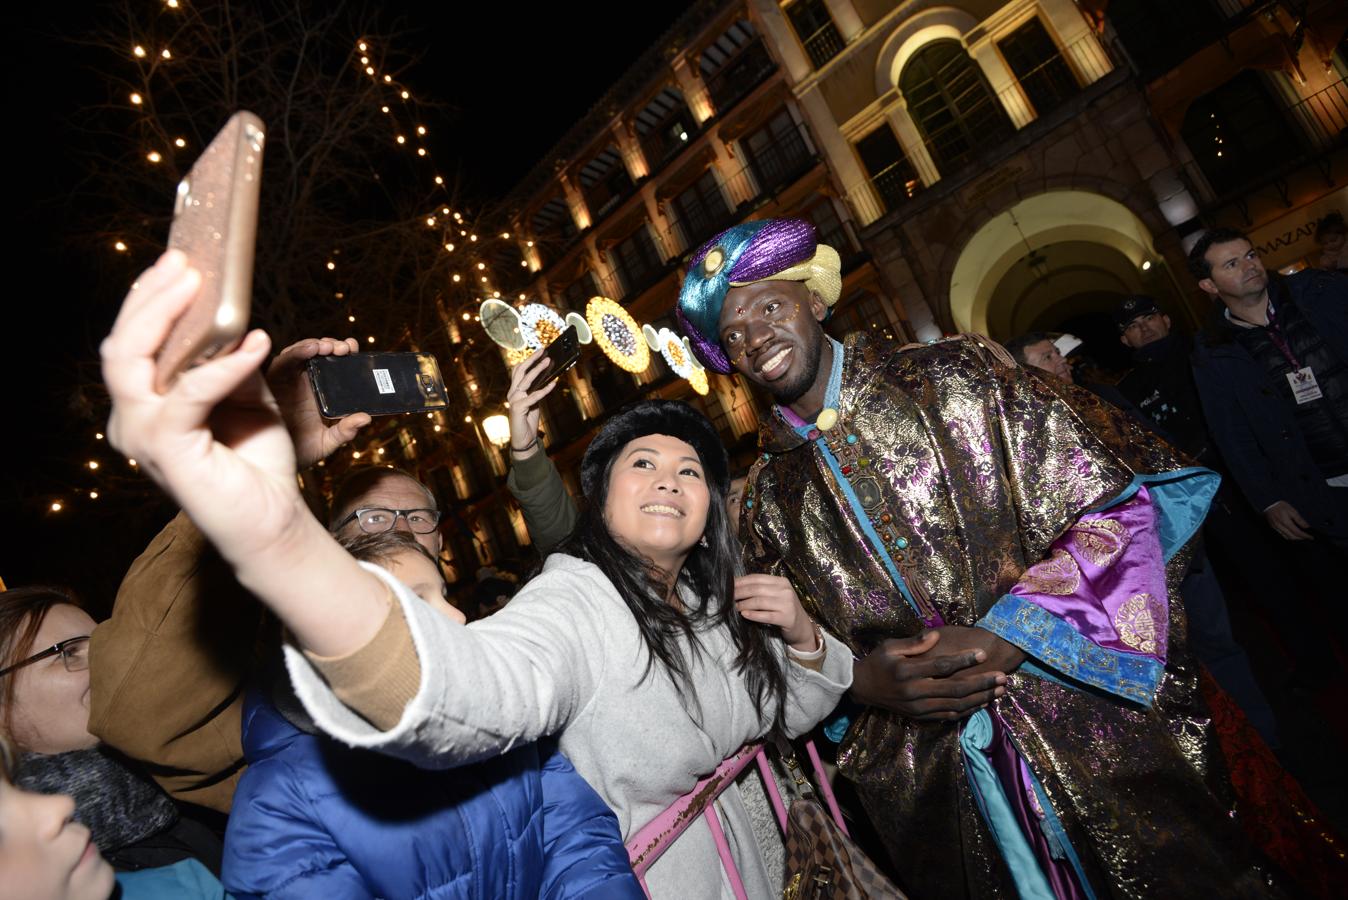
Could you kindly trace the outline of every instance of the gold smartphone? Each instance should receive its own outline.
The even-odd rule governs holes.
[[[189,265],[201,272],[202,286],[199,295],[175,323],[157,357],[157,389],[164,392],[181,372],[237,345],[245,333],[250,315],[252,283],[265,129],[261,120],[251,112],[236,111],[179,184],[167,247],[185,252]]]

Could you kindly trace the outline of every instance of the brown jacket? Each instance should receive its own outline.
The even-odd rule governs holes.
[[[144,763],[161,786],[175,798],[228,813],[235,788],[245,764],[241,741],[241,715],[244,684],[255,663],[264,618],[259,603],[246,593],[185,514],[179,512],[133,564],[118,591],[111,618],[95,627],[90,648],[90,732],[111,746]]]

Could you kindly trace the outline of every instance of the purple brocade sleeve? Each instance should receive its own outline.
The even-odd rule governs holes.
[[[1141,487],[1129,499],[1107,509],[1081,516],[1050,548],[1046,558],[1030,567],[979,623],[1060,674],[1142,703],[1149,703],[1163,671],[1167,652],[1168,601],[1163,553],[1157,531],[1156,512],[1147,488]]]

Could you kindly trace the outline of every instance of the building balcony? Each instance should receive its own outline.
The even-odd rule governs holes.
[[[774,73],[776,67],[761,38],[745,46],[714,75],[706,80],[707,90],[716,111],[721,114],[730,109]]]
[[[845,192],[845,199],[859,222],[866,225],[914,206],[925,195],[942,196],[979,174],[987,172],[1069,119],[1093,100],[1127,82],[1130,72],[1116,64],[1112,55],[1091,34],[1062,49],[1001,90],[995,98],[999,115],[982,117],[991,123],[976,131],[952,116],[941,117],[916,147],[906,143],[904,155]]]
[[[1191,137],[1188,142],[1195,159],[1183,165],[1183,176],[1202,213],[1207,214],[1226,206],[1235,206],[1248,223],[1250,219],[1250,202],[1262,193],[1276,194],[1285,207],[1293,204],[1292,176],[1301,171],[1317,171],[1327,185],[1334,185],[1334,154],[1348,149],[1348,80],[1339,79],[1316,93],[1276,110],[1276,118],[1250,120],[1245,129],[1222,132],[1196,146],[1200,138]],[[1256,155],[1243,149],[1248,146],[1269,146],[1269,134],[1279,137],[1272,144],[1277,153]]]
[[[718,233],[743,219],[764,201],[788,188],[819,165],[819,159],[808,143],[801,127],[797,126],[762,149],[752,153],[745,149],[740,154],[748,159],[731,174],[720,179],[724,202],[717,204],[705,204],[683,212],[674,209],[672,226],[661,233],[661,238],[676,258],[682,259]]]

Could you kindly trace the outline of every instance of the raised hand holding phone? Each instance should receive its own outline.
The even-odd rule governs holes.
[[[314,358],[329,356],[339,357],[359,353],[359,344],[353,337],[342,340],[325,337],[302,340],[282,350],[267,369],[266,380],[276,398],[294,443],[299,468],[305,469],[326,458],[357,435],[372,419],[366,412],[359,412],[331,421],[322,416],[307,370],[307,363]]]
[[[537,379],[552,363],[546,355],[546,349],[540,349],[513,368],[507,397],[511,434],[510,449],[515,459],[524,459],[540,451],[537,438],[541,414],[538,404],[557,387],[558,380],[550,380],[537,390],[530,390]]]
[[[182,373],[162,394],[155,386],[160,372],[155,355],[169,329],[196,299],[202,286],[201,274],[188,266],[183,253],[169,250],[136,284],[126,298],[110,335],[102,342],[103,375],[112,400],[108,440],[176,498],[202,530],[212,537],[221,536],[221,552],[245,554],[278,538],[304,509],[296,484],[294,450],[275,400],[264,382],[259,368],[271,346],[267,335],[259,329],[248,334],[238,348]]]
[[[251,331],[237,347],[182,373],[162,393],[155,386],[160,373],[155,354],[173,325],[197,298],[203,281],[180,252],[170,251],[139,279],[126,298],[110,335],[101,344],[103,375],[113,404],[107,432],[110,443],[132,459],[173,497],[234,570],[241,584],[274,611],[302,647],[324,656],[341,656],[363,646],[375,634],[388,611],[389,597],[381,581],[358,566],[308,510],[297,489],[295,450],[277,404],[259,369],[272,344],[263,331]]]

